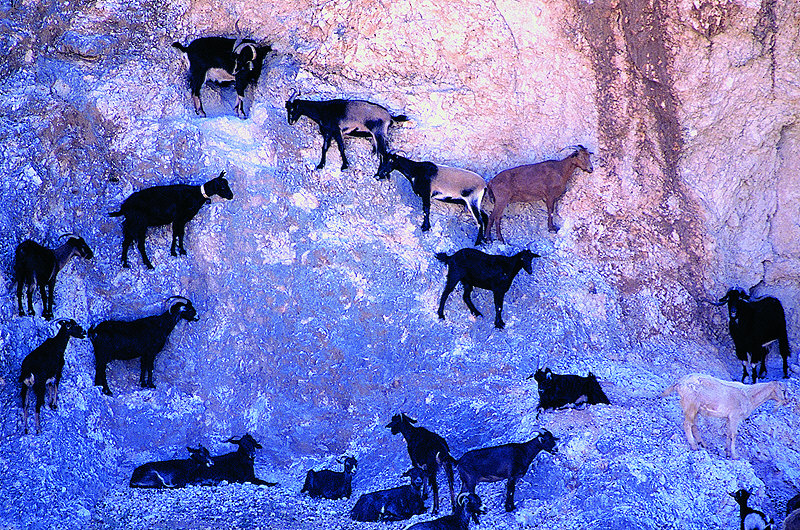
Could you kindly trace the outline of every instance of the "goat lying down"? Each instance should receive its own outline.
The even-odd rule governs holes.
[[[690,374],[682,378],[663,392],[662,398],[676,391],[680,397],[680,402],[685,417],[683,425],[687,440],[692,450],[698,450],[698,444],[704,445],[695,421],[698,414],[727,419],[726,454],[737,460],[736,437],[740,423],[764,402],[771,399],[782,405],[787,403],[785,387],[779,382],[760,383],[748,385],[742,383],[721,380],[708,375],[698,374]]]

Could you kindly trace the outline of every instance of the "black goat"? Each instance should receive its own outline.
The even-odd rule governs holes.
[[[759,375],[766,375],[765,359],[771,342],[778,341],[780,354],[783,360],[784,378],[788,378],[788,359],[791,354],[786,328],[785,313],[780,301],[773,297],[767,297],[755,300],[739,289],[731,289],[717,302],[706,301],[720,307],[727,302],[729,317],[729,331],[735,346],[737,358],[741,361],[743,368],[742,383],[748,375],[748,367],[752,370],[751,383],[757,383],[757,364],[761,364]]]
[[[243,483],[248,482],[258,485],[274,486],[276,483],[263,481],[255,476],[254,467],[255,450],[263,447],[247,432],[241,439],[232,437],[224,442],[236,444],[238,449],[232,452],[212,457],[213,465],[203,471],[199,482],[205,485],[216,485],[224,481],[231,483]]]
[[[523,250],[512,256],[490,255],[474,249],[466,248],[458,251],[451,256],[444,253],[437,253],[435,257],[448,266],[446,284],[441,297],[438,309],[438,315],[440,319],[444,319],[444,307],[448,297],[458,283],[462,284],[464,291],[463,298],[468,308],[475,317],[483,316],[475,307],[471,299],[471,294],[474,287],[491,290],[494,294],[495,310],[495,327],[501,329],[506,326],[502,318],[504,298],[518,272],[523,268],[528,274],[532,274],[532,259],[540,256],[528,250]]]
[[[47,385],[52,385],[50,406],[54,411],[57,407],[58,389],[62,375],[63,368],[65,363],[64,354],[70,338],[85,338],[85,332],[73,319],[62,319],[57,322],[59,329],[56,335],[47,339],[24,358],[22,363],[19,380],[22,385],[21,396],[23,411],[24,434],[28,433],[27,413],[30,399],[29,391],[32,389],[36,397],[35,416],[35,426],[37,434],[41,432],[40,421],[40,409],[44,403]]]
[[[413,468],[402,475],[411,477],[411,484],[363,494],[359,498],[351,511],[351,519],[358,521],[396,521],[408,519],[414,515],[421,514],[426,511],[422,497],[422,490],[424,482],[424,472],[417,468]]]
[[[342,170],[348,169],[349,164],[344,151],[343,135],[369,138],[373,147],[373,153],[377,152],[382,163],[388,153],[386,138],[389,126],[395,122],[408,121],[407,115],[392,116],[388,110],[381,106],[367,101],[338,99],[326,101],[313,101],[296,99],[292,97],[286,103],[288,123],[293,125],[303,114],[318,124],[323,140],[321,160],[316,168],[322,170],[326,161],[326,154],[333,138],[336,142],[342,159]]]
[[[514,498],[516,482],[526,474],[531,463],[542,450],[552,453],[557,453],[556,443],[557,439],[549,431],[545,430],[536,437],[526,443],[513,443],[468,451],[456,463],[462,485],[462,492],[475,493],[475,489],[478,482],[495,482],[507,478],[505,509],[510,512],[515,509]]]
[[[264,58],[273,49],[268,45],[259,45],[253,40],[239,38],[235,39],[222,37],[204,37],[193,40],[186,48],[177,41],[171,45],[184,53],[188,61],[189,70],[188,75],[193,102],[196,114],[206,117],[200,97],[200,89],[207,80],[223,85],[234,83],[237,94],[235,109],[236,114],[243,119],[247,117],[244,110],[244,90],[251,85],[256,85],[261,73]]]
[[[175,459],[163,461],[149,462],[135,468],[129,483],[131,488],[181,488],[197,482],[203,472],[212,466],[212,460],[207,449],[200,444],[197,449],[186,447],[191,457],[187,459]]]
[[[344,472],[337,472],[329,470],[322,470],[320,471],[308,470],[301,493],[306,492],[313,498],[322,497],[335,500],[344,497],[350,498],[352,491],[352,479],[357,467],[357,460],[352,457],[345,457],[337,461],[343,463]]]
[[[800,509],[800,493],[790,499],[787,503],[786,511],[787,515],[791,514],[794,511]]]
[[[85,259],[92,259],[94,255],[92,250],[81,237],[66,233],[67,241],[54,249],[47,248],[31,240],[25,240],[16,247],[14,268],[17,287],[18,308],[20,316],[25,316],[22,298],[23,289],[27,288],[28,315],[34,316],[35,312],[33,307],[32,296],[36,286],[38,285],[42,302],[42,317],[49,320],[53,317],[54,296],[53,292],[57,274],[73,256],[79,256]]]
[[[735,492],[729,494],[736,501],[740,508],[740,530],[771,530],[773,521],[762,512],[749,507],[748,500],[751,495],[751,491],[744,489],[740,489]]]
[[[437,478],[439,464],[442,464],[445,469],[450,490],[451,505],[455,506],[453,464],[453,459],[449,452],[449,448],[444,438],[422,427],[414,427],[415,420],[402,413],[393,416],[391,422],[385,426],[390,429],[393,435],[400,433],[406,441],[409,455],[413,466],[424,471],[432,489],[434,499],[432,513],[438,513],[439,507],[438,485]],[[426,498],[425,490],[423,490],[423,498]]]
[[[555,374],[548,368],[543,369],[538,369],[533,376],[537,383],[539,396],[539,403],[537,407],[537,414],[540,410],[561,408],[573,402],[577,406],[584,404],[611,404],[603,391],[594,375],[590,372],[587,377],[569,374],[565,375]]]
[[[96,370],[94,385],[101,386],[104,394],[111,396],[106,376],[106,365],[112,360],[125,360],[141,357],[140,387],[145,388],[155,388],[153,381],[154,358],[163,349],[170,334],[179,320],[198,321],[196,310],[189,299],[182,297],[172,297],[166,301],[176,299],[164,313],[129,321],[110,320],[102,322],[89,330],[89,336],[93,344]]]
[[[460,493],[454,506],[453,510],[453,514],[441,517],[434,520],[417,523],[408,527],[404,530],[468,530],[470,517],[476,524],[480,524],[478,515],[486,513],[481,500],[475,493]]]
[[[478,223],[479,230],[475,245],[480,244],[484,238],[484,231],[489,218],[481,208],[481,204],[486,188],[486,184],[482,177],[476,173],[467,170],[438,165],[431,162],[417,162],[401,156],[389,153],[379,167],[377,177],[381,179],[389,177],[392,171],[396,170],[403,174],[409,181],[415,194],[422,199],[424,219],[420,230],[425,231],[430,230],[430,209],[431,199],[463,205]]]
[[[111,217],[125,216],[123,223],[123,238],[122,261],[123,267],[129,268],[128,249],[135,239],[144,264],[150,269],[154,268],[147,255],[145,245],[147,228],[172,223],[172,234],[171,255],[176,256],[176,246],[179,253],[185,255],[184,242],[185,228],[204,204],[209,203],[212,196],[216,195],[229,200],[234,198],[223,170],[219,176],[201,185],[192,185],[180,184],[150,187],[136,192],[124,200],[119,211],[109,213]]]

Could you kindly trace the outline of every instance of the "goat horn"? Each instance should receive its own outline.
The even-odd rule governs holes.
[[[718,307],[725,304],[725,301],[715,302],[704,298],[700,298],[695,300],[698,302],[704,303],[708,303]]]
[[[73,233],[66,233],[59,236],[59,240],[60,240],[67,237],[80,237]]]
[[[461,506],[465,505],[466,499],[469,495],[470,494],[466,492],[462,492],[457,496],[456,501],[457,505]]]
[[[170,296],[165,302],[166,305],[169,305],[169,307],[173,307],[171,306],[175,304],[170,304],[170,301],[175,300],[178,302],[182,301],[185,303],[192,303],[189,299],[182,296]]]
[[[293,89],[293,90],[288,99],[289,102],[291,102],[297,97],[301,94],[300,93],[297,89]]]

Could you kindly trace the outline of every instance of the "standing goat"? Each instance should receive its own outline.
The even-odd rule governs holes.
[[[380,179],[389,178],[392,171],[396,170],[403,174],[409,181],[415,194],[421,197],[424,217],[420,230],[425,231],[430,230],[430,209],[431,199],[463,205],[478,223],[479,230],[475,245],[480,244],[484,240],[487,216],[481,208],[481,204],[486,188],[486,184],[482,177],[476,173],[467,170],[438,165],[431,162],[417,162],[395,154],[388,154],[379,168],[377,177]]]
[[[122,321],[110,320],[102,322],[89,330],[89,336],[93,344],[96,370],[94,385],[101,386],[104,394],[111,396],[106,376],[106,365],[112,360],[125,360],[141,357],[140,387],[145,388],[154,388],[153,375],[155,356],[163,349],[170,334],[179,320],[198,321],[197,312],[188,298],[173,296],[166,303],[176,299],[164,313],[146,317],[131,321]]]
[[[543,430],[539,435],[525,443],[513,443],[468,451],[456,463],[462,485],[462,492],[475,493],[475,489],[478,482],[496,482],[507,478],[505,508],[508,513],[516,508],[514,502],[515,487],[518,480],[526,474],[531,463],[542,450],[552,453],[557,453],[556,442],[558,438],[554,437],[549,431]]]
[[[236,451],[212,457],[213,465],[203,471],[200,481],[203,485],[216,485],[224,481],[231,483],[243,483],[247,482],[258,485],[273,486],[277,483],[263,481],[255,476],[254,467],[255,451],[263,447],[247,432],[241,439],[232,437],[224,442],[239,446]]]
[[[773,297],[767,297],[755,300],[739,289],[731,289],[717,302],[706,301],[717,307],[727,303],[729,316],[729,331],[735,346],[737,357],[741,362],[743,367],[742,383],[751,369],[751,383],[757,382],[757,364],[761,365],[759,375],[766,375],[765,361],[769,345],[778,340],[780,354],[783,360],[784,377],[788,379],[788,359],[791,353],[788,341],[784,309],[779,300]]]
[[[40,421],[40,410],[45,401],[46,387],[51,384],[50,406],[54,411],[57,407],[58,389],[62,375],[63,368],[65,363],[64,356],[66,348],[71,337],[82,339],[86,336],[85,332],[74,320],[68,319],[57,320],[59,329],[56,335],[47,339],[39,346],[25,357],[22,363],[19,380],[22,385],[21,392],[24,432],[28,433],[27,411],[29,407],[30,393],[32,389],[36,397],[35,416],[35,426],[37,435],[41,432]]]
[[[477,524],[480,524],[478,515],[487,513],[481,500],[475,493],[459,493],[451,515],[444,516],[431,521],[426,521],[414,524],[404,530],[468,530],[470,518]]]
[[[748,500],[751,495],[751,491],[744,489],[740,489],[735,492],[729,494],[736,501],[740,508],[739,514],[740,518],[740,530],[771,530],[773,521],[767,517],[764,513],[748,506]]]
[[[739,424],[764,402],[771,399],[782,405],[787,403],[785,388],[780,382],[760,383],[749,385],[737,382],[724,381],[708,375],[698,374],[690,374],[682,378],[663,392],[662,398],[676,391],[680,397],[680,403],[685,416],[683,426],[687,440],[692,450],[698,450],[698,444],[704,445],[696,421],[697,414],[727,419],[726,454],[737,460],[736,440]]]
[[[33,307],[32,296],[36,286],[38,285],[42,302],[42,317],[49,320],[53,317],[54,296],[53,292],[57,274],[74,255],[86,259],[92,259],[94,255],[92,250],[81,237],[66,233],[63,237],[68,237],[67,241],[54,249],[50,249],[30,240],[23,241],[16,247],[14,268],[17,287],[18,310],[20,316],[25,316],[22,298],[23,289],[27,288],[28,315],[34,316],[35,312]]]
[[[432,513],[438,513],[439,507],[438,485],[437,478],[439,464],[442,464],[445,470],[450,490],[451,506],[455,507],[453,460],[446,442],[442,437],[424,428],[412,426],[417,421],[402,413],[394,415],[390,423],[386,425],[394,436],[400,432],[406,441],[409,455],[413,466],[424,471],[433,491],[433,504]],[[423,499],[427,496],[423,490]]]
[[[352,491],[352,478],[357,468],[357,462],[355,458],[351,457],[345,457],[337,461],[343,464],[344,472],[336,472],[329,470],[322,470],[320,471],[308,470],[301,493],[306,492],[313,498],[322,497],[335,500],[344,497],[350,498]]]
[[[424,483],[424,474],[422,470],[417,468],[413,468],[402,475],[411,477],[411,484],[362,494],[351,510],[351,519],[358,521],[396,521],[408,519],[414,515],[422,514],[426,511],[422,497],[422,490]]]
[[[186,447],[191,457],[187,459],[175,459],[163,461],[149,462],[141,465],[134,469],[128,485],[132,488],[181,488],[197,482],[203,472],[212,466],[212,461],[208,450],[200,444],[197,449]]]
[[[495,327],[502,330],[505,326],[502,316],[504,298],[518,272],[523,268],[528,274],[532,274],[532,259],[540,256],[528,250],[523,250],[512,256],[490,255],[474,249],[466,248],[458,251],[451,256],[444,253],[438,253],[434,256],[440,261],[448,266],[446,284],[440,299],[438,310],[439,319],[444,319],[444,307],[448,297],[458,283],[462,284],[464,290],[463,299],[472,314],[476,317],[483,316],[475,307],[471,299],[471,294],[474,287],[486,289],[493,291],[496,312],[495,321]]]
[[[220,37],[203,37],[194,40],[186,47],[175,41],[172,46],[184,53],[189,65],[188,76],[195,112],[202,117],[206,116],[200,97],[200,90],[207,80],[223,85],[234,83],[237,96],[235,111],[240,118],[246,119],[244,108],[244,90],[251,85],[256,85],[261,73],[264,58],[273,49],[268,45],[259,46],[254,40],[240,38],[235,39]]]
[[[500,226],[500,220],[507,205],[513,202],[531,202],[541,200],[545,201],[548,217],[548,228],[552,233],[558,230],[553,221],[555,203],[565,192],[568,181],[577,167],[590,174],[593,170],[590,158],[591,152],[580,144],[571,155],[562,160],[549,160],[530,165],[525,165],[503,171],[490,180],[487,186],[490,196],[494,201],[494,207],[488,219],[487,236],[496,222],[496,234],[499,240],[504,242]]]
[[[587,377],[569,374],[563,375],[553,373],[548,367],[544,371],[538,369],[532,377],[537,381],[539,400],[537,407],[537,413],[542,410],[561,408],[573,402],[576,406],[588,404],[611,404],[600,386],[595,376],[590,372]]]
[[[180,184],[150,187],[136,192],[123,201],[120,211],[108,213],[111,217],[126,216],[123,225],[123,236],[122,263],[124,268],[129,268],[128,249],[135,239],[144,264],[150,269],[154,268],[147,255],[145,245],[147,228],[172,223],[172,234],[171,255],[176,257],[176,246],[180,254],[185,255],[184,238],[186,225],[198,212],[203,205],[209,203],[212,196],[216,195],[229,200],[234,198],[223,170],[219,176],[201,185],[190,185]]]
[[[381,106],[367,101],[338,99],[326,101],[313,101],[296,99],[292,96],[286,103],[288,122],[292,126],[303,114],[318,124],[323,140],[321,160],[315,169],[322,169],[326,161],[326,154],[333,138],[336,142],[342,159],[342,170],[348,169],[349,164],[344,151],[343,135],[369,138],[373,147],[373,153],[378,153],[382,163],[388,154],[386,138],[388,134],[388,128],[392,123],[405,121],[409,119],[406,115],[392,116],[388,110]]]

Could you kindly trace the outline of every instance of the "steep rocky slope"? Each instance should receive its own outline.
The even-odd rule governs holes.
[[[478,488],[490,510],[481,526],[492,528],[737,528],[736,506],[726,492],[751,486],[757,504],[777,519],[800,485],[796,439],[800,418],[795,406],[764,405],[740,430],[741,461],[725,460],[722,423],[704,422],[710,449],[688,454],[677,399],[657,397],[676,378],[693,370],[739,378],[724,311],[697,300],[719,298],[732,285],[779,297],[786,308],[790,342],[797,345],[799,195],[800,6],[790,0],[579,0],[411,2],[110,2],[0,2],[0,34],[7,59],[0,64],[1,225],[0,264],[7,288],[0,331],[0,400],[4,409],[0,442],[0,527],[359,528],[346,517],[353,500],[313,503],[298,495],[306,468],[330,465],[346,451],[360,459],[357,493],[396,484],[409,463],[404,444],[384,427],[393,413],[403,410],[446,437],[455,456],[475,447],[528,439],[543,427],[562,437],[558,456],[541,456],[519,487],[517,513],[502,512],[502,484]],[[369,144],[356,138],[346,144],[353,169],[342,172],[334,149],[324,170],[315,171],[322,139],[309,119],[288,126],[283,102],[296,89],[307,98],[367,98],[413,119],[391,130],[390,145],[408,156],[471,169],[488,179],[504,168],[566,155],[565,146],[583,144],[594,152],[594,173],[576,172],[557,209],[560,232],[549,234],[542,204],[510,206],[503,220],[507,245],[492,242],[483,250],[508,254],[527,247],[542,255],[531,276],[521,272],[506,298],[504,331],[493,329],[491,317],[472,319],[456,291],[441,323],[435,313],[445,271],[433,254],[470,246],[477,230],[471,218],[454,206],[433,205],[431,231],[421,232],[420,202],[401,175],[378,183]],[[138,361],[111,363],[112,399],[93,386],[93,356],[90,341],[74,341],[68,350],[59,410],[43,412],[43,434],[21,436],[17,375],[22,358],[53,331],[40,317],[17,317],[11,278],[14,247],[28,237],[54,245],[64,232],[81,233],[95,250],[95,260],[68,264],[56,288],[56,317],[72,317],[87,327],[109,318],[129,318],[159,312],[166,297],[178,293],[195,301],[201,321],[179,324],[156,364],[156,390],[138,389]],[[229,175],[235,199],[206,205],[187,229],[187,257],[169,256],[170,230],[152,230],[147,246],[156,271],[146,271],[133,250],[131,270],[120,268],[120,221],[106,215],[133,191],[156,184],[205,181],[223,170]],[[248,121],[233,116],[233,89],[203,88],[207,119],[195,117],[185,82],[185,65],[170,43],[206,35],[233,34],[236,20],[244,32],[275,47],[257,87],[248,93]],[[266,447],[257,457],[258,475],[281,483],[274,489],[246,486],[131,493],[126,484],[132,468],[147,460],[183,457],[185,446],[201,442],[217,453],[230,449],[221,440],[248,431]],[[536,385],[525,377],[544,364],[559,372],[596,373],[613,405],[536,415]],[[491,293],[476,291],[476,306],[491,315]],[[768,363],[770,379],[780,376],[780,360],[773,350]],[[788,392],[797,396],[796,372]]]

